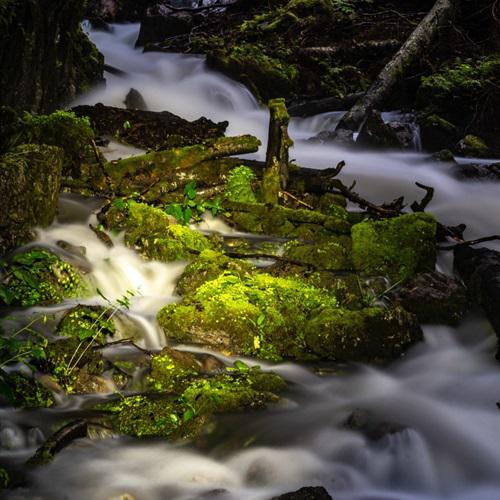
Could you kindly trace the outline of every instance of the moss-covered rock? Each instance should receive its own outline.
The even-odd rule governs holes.
[[[24,375],[20,373],[13,373],[7,374],[2,371],[0,378],[0,383],[2,386],[2,395],[6,396],[11,404],[18,408],[48,408],[54,406],[54,399],[52,393],[35,379]]]
[[[131,200],[117,204],[115,204],[106,212],[103,221],[110,230],[125,230],[125,243],[149,258],[162,261],[189,260],[193,259],[202,251],[217,248],[217,243],[198,232],[182,225],[174,223],[170,217],[161,209],[141,203],[137,203]]]
[[[60,147],[64,151],[63,162],[63,175],[71,175],[76,178],[80,173],[80,168],[83,163],[96,163],[96,158],[92,143],[94,139],[94,132],[87,117],[78,117],[72,112],[60,110],[48,115],[33,115],[25,112],[23,119],[22,134],[25,143],[45,144]]]
[[[10,483],[10,477],[7,471],[2,467],[0,467],[0,490],[8,487]]]
[[[114,321],[111,316],[112,310],[96,306],[87,306],[79,305],[66,313],[57,326],[56,334],[63,337],[69,337],[76,338],[80,340],[93,339],[96,343],[103,344],[107,336],[113,336],[117,330]]]
[[[301,332],[306,321],[325,307],[338,307],[335,297],[300,280],[291,278],[275,278],[263,273],[241,278],[230,274],[223,274],[214,280],[205,283],[192,294],[186,297],[182,304],[165,306],[158,314],[158,320],[167,337],[181,342],[200,343],[233,354],[253,355],[265,359],[278,360],[284,357],[302,357],[304,346]]]
[[[379,307],[369,307],[361,310],[353,311],[338,309],[323,310],[307,323],[304,333],[306,345],[312,352],[322,358],[332,358],[339,361],[357,361],[368,362],[395,359],[405,352],[409,346],[422,339],[422,333],[415,316],[398,307],[387,309]]]
[[[63,156],[62,150],[56,147],[41,145],[20,145],[0,158],[0,195],[3,205],[0,215],[0,254],[14,247],[27,242],[33,237],[32,228],[36,226],[46,226],[51,223],[56,213],[58,196],[60,188]]]
[[[212,67],[227,74],[249,86],[258,99],[264,102],[273,98],[294,95],[298,89],[298,69],[296,65],[287,63],[280,59],[270,56],[263,45],[256,43],[242,43],[229,48],[221,46],[208,54],[207,63]]]
[[[14,305],[27,307],[29,306],[55,304],[61,302],[66,298],[80,296],[86,292],[86,286],[77,270],[70,264],[65,262],[55,255],[46,250],[36,249],[31,249],[14,255],[10,261],[2,264],[3,272],[0,282],[0,304]]]
[[[141,395],[124,398],[117,402],[100,405],[99,409],[111,413],[110,421],[114,429],[120,433],[140,437],[162,437],[170,439],[187,439],[196,437],[206,430],[212,416],[217,413],[233,412],[238,410],[261,407],[270,402],[276,402],[278,398],[275,393],[282,390],[286,384],[282,378],[272,373],[264,373],[258,368],[249,369],[246,365],[243,369],[238,369],[210,378],[201,378],[191,381],[177,397],[167,397],[161,394],[154,396]]]
[[[355,268],[367,275],[388,277],[392,282],[404,281],[420,272],[434,271],[436,256],[436,247],[435,243],[436,227],[436,219],[429,213],[415,213],[413,214],[406,214],[396,218],[378,221],[368,220],[352,226],[352,256]]]
[[[177,284],[176,291],[181,295],[186,295],[193,292],[206,282],[215,279],[223,274],[237,276],[241,278],[255,272],[255,266],[241,259],[232,259],[219,252],[212,250],[204,250],[197,258],[186,267]]]
[[[423,144],[426,149],[433,151],[438,151],[444,149],[453,149],[460,136],[460,132],[458,127],[435,113],[423,115],[420,120],[421,134]]]
[[[465,156],[474,157],[478,158],[492,156],[492,152],[486,143],[481,138],[471,134],[467,134],[463,139],[461,139],[457,146],[457,151],[461,154]]]

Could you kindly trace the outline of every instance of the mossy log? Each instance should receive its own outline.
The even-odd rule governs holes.
[[[160,150],[198,144],[208,139],[213,139],[223,136],[229,122],[215,123],[204,117],[191,122],[167,111],[157,112],[134,109],[125,109],[108,106],[99,103],[94,106],[78,106],[73,109],[77,116],[84,116],[89,118],[93,127],[97,134],[117,136],[120,140],[139,148]]]
[[[432,42],[439,33],[453,17],[456,9],[457,0],[437,0],[433,7],[412,33],[407,40],[391,60],[383,69],[362,98],[358,100],[342,119],[337,126],[334,137],[340,138],[350,136],[361,128],[369,111],[380,107],[392,92],[394,88],[403,77],[410,66],[421,57],[424,52],[429,49]]]
[[[270,118],[266,159],[266,168],[264,172],[262,188],[263,201],[267,203],[278,204],[279,196],[280,189],[286,189],[289,175],[288,173],[289,149],[293,143],[288,134],[288,129],[289,117],[284,99],[279,98],[269,101]]]

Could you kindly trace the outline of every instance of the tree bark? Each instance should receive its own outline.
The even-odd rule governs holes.
[[[457,0],[437,0],[432,8],[392,59],[383,69],[364,96],[356,102],[354,106],[349,110],[339,123],[335,131],[334,137],[345,137],[348,131],[352,137],[352,133],[359,131],[363,124],[368,112],[373,109],[379,109],[409,68],[428,48],[439,32],[453,17],[456,8]]]

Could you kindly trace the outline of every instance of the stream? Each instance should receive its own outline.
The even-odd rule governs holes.
[[[260,365],[281,374],[291,383],[283,402],[266,410],[223,417],[214,435],[195,446],[171,444],[161,440],[135,440],[121,437],[80,440],[58,454],[52,464],[30,470],[25,487],[8,493],[6,499],[109,500],[128,494],[137,500],[214,498],[261,500],[308,485],[323,485],[335,500],[494,500],[500,497],[500,412],[495,403],[500,399],[500,368],[494,357],[496,338],[488,322],[478,312],[470,314],[458,327],[424,326],[425,341],[413,347],[404,357],[383,370],[367,366],[339,367],[324,366],[321,374],[298,364]],[[264,142],[259,152],[249,157],[264,158],[269,115],[244,86],[206,68],[202,57],[148,52],[133,49],[139,25],[114,25],[112,33],[92,31],[90,35],[110,65],[127,72],[125,77],[106,74],[107,84],[84,95],[75,104],[103,103],[121,107],[131,86],[141,92],[150,110],[167,110],[192,121],[203,115],[215,121],[229,120],[227,135],[254,134]],[[429,208],[443,224],[467,223],[467,239],[499,233],[500,199],[496,183],[461,182],[451,177],[445,165],[420,152],[388,152],[354,151],[306,141],[339,119],[337,112],[305,119],[292,119],[289,132],[296,144],[290,155],[301,165],[321,169],[347,162],[341,176],[347,184],[356,179],[358,193],[375,202],[389,201],[403,195],[409,203],[424,196],[415,181],[435,187],[436,192]],[[166,343],[153,318],[160,307],[176,299],[173,288],[185,264],[146,262],[125,246],[119,236],[113,236],[114,248],[108,249],[87,226],[95,217],[96,202],[65,194],[61,196],[58,219],[48,228],[38,232],[38,243],[53,248],[59,240],[85,246],[91,283],[112,301],[129,289],[136,290],[128,315],[141,346],[160,349]],[[84,396],[70,396],[53,409],[24,412],[0,408],[0,463],[22,464],[50,432],[50,423],[79,414]],[[367,409],[380,421],[398,423],[398,427],[374,440],[343,426],[353,409]],[[217,220],[207,219],[199,229],[224,233],[232,230]],[[75,302],[68,301],[58,307],[29,309],[26,316],[70,308]],[[450,254],[439,259],[440,271],[451,273]],[[108,155],[121,156],[134,152],[111,144]],[[84,302],[103,303],[98,295]]]

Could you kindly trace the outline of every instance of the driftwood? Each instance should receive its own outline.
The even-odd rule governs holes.
[[[302,55],[313,56],[328,56],[328,57],[355,53],[357,57],[361,54],[367,53],[371,55],[382,52],[395,51],[401,46],[401,42],[396,39],[389,39],[387,40],[372,40],[365,42],[351,44],[347,46],[337,46],[305,47],[298,49],[298,53]]]
[[[407,40],[391,60],[383,69],[364,96],[356,102],[337,125],[333,138],[345,138],[360,130],[369,111],[373,109],[381,109],[384,102],[407,71],[410,66],[416,62],[429,47],[440,31],[453,18],[456,7],[457,0],[436,0],[433,7],[412,33]]]
[[[27,465],[33,466],[46,464],[54,458],[56,454],[76,440],[87,436],[88,423],[84,420],[77,420],[67,424],[56,432],[46,440],[44,444],[40,446],[32,457],[28,460]]]
[[[290,102],[288,109],[289,115],[295,117],[306,117],[328,112],[343,111],[353,106],[364,94],[364,92],[359,92],[357,93],[349,94],[343,97],[329,97],[321,99],[307,99],[309,98],[298,99]]]

